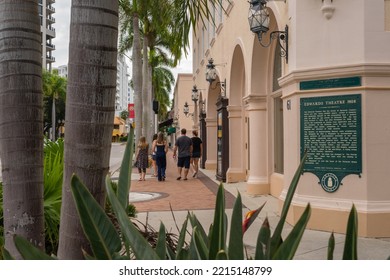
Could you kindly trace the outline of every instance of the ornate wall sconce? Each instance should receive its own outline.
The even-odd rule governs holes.
[[[206,67],[206,80],[209,82],[210,86],[211,86],[216,79],[217,77],[217,75],[215,67],[216,65],[212,62],[214,62],[213,58],[210,58]],[[221,98],[226,98],[226,79],[222,82],[217,82],[214,87],[211,88],[214,89],[218,86],[219,86],[221,91],[220,92]]]
[[[269,31],[269,27],[270,21],[268,9],[266,5],[269,0],[250,0],[250,5],[248,18],[250,29],[253,33],[257,34],[261,46],[266,47],[270,46],[272,40],[276,39],[281,49],[280,57],[286,57],[286,63],[288,63],[288,26],[286,25],[284,31],[274,31],[270,33],[268,43],[263,43],[263,34],[265,34]]]

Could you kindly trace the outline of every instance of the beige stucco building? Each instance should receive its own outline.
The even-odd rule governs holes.
[[[225,1],[225,9],[212,9],[216,24],[200,25],[193,39],[193,75],[180,77],[175,94],[175,113],[181,111],[186,100],[191,105],[190,94],[193,84],[202,89],[202,96],[206,101],[206,134],[207,150],[205,168],[221,171],[220,156],[227,165],[223,180],[227,182],[246,182],[248,194],[270,194],[278,198],[282,205],[289,185],[299,164],[304,149],[308,151],[308,161],[292,204],[289,220],[294,225],[308,202],[312,205],[312,214],[308,227],[327,231],[344,232],[349,211],[354,203],[358,211],[360,236],[390,237],[390,112],[388,108],[390,101],[390,0],[306,0],[266,1],[266,8],[270,16],[270,29],[263,37],[263,44],[268,43],[272,30],[287,31],[288,43],[274,39],[268,48],[261,46],[256,35],[250,31],[248,21],[249,2],[233,0]],[[210,85],[206,80],[206,64],[213,57],[218,79]],[[226,94],[226,119],[219,113],[221,88]],[[192,127],[191,119],[180,116],[180,126]],[[188,101],[179,96],[183,85],[186,89]],[[222,141],[228,145],[228,152],[220,152]],[[288,58],[280,56],[287,47]]]

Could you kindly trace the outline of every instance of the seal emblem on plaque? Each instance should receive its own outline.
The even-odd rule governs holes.
[[[331,173],[327,173],[323,175],[320,182],[323,189],[327,192],[334,192],[339,188],[340,184],[340,182],[338,178],[335,174]]]

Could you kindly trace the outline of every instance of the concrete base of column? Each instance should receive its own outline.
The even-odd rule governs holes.
[[[350,210],[330,209],[323,209],[312,206],[311,216],[308,224],[307,229],[326,231],[345,234],[347,226]],[[390,237],[390,225],[388,222],[390,218],[390,213],[373,213],[359,212],[358,210],[358,236],[363,237]],[[291,205],[287,219],[288,223],[295,225],[306,207],[302,205],[295,205]],[[283,201],[279,200],[280,209],[282,209]]]
[[[250,195],[262,195],[269,194],[270,192],[270,187],[269,183],[260,182],[256,182],[248,180],[247,183],[247,193]]]
[[[206,160],[205,165],[205,169],[208,170],[216,170],[217,168],[217,161],[215,160]]]
[[[226,175],[226,179],[227,183],[232,183],[245,181],[246,179],[246,174],[244,170],[239,169],[229,168]]]

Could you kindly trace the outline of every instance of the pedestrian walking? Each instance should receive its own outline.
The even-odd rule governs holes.
[[[178,138],[176,140],[173,152],[173,157],[176,158],[176,154],[178,151],[177,160],[177,164],[179,176],[178,175],[177,180],[181,180],[182,176],[182,171],[184,167],[184,171],[183,173],[184,177],[184,180],[187,180],[187,178],[190,166],[190,161],[192,150],[192,139],[187,136],[186,135],[186,129],[185,128],[181,129],[181,136]]]
[[[155,150],[156,161],[157,169],[157,173],[158,181],[165,181],[166,175],[166,167],[167,163],[166,159],[166,155],[168,151],[168,146],[166,141],[164,138],[164,134],[161,132],[159,132],[156,140],[154,140],[152,146],[152,150]]]
[[[198,132],[195,130],[192,132],[193,136],[191,139],[192,141],[192,145],[193,147],[190,162],[193,169],[193,178],[197,178],[198,173],[199,169],[199,162],[202,152],[202,141],[198,136]]]
[[[152,167],[151,169],[152,173],[152,177],[157,177],[157,173],[156,156],[156,152],[154,148],[152,148]],[[152,143],[152,147],[154,142],[157,138],[158,134],[154,134],[153,136]]]
[[[139,181],[145,181],[146,170],[147,170],[149,163],[149,157],[148,159],[149,151],[149,145],[146,141],[146,138],[143,136],[141,136],[138,143],[135,157],[140,177]]]

